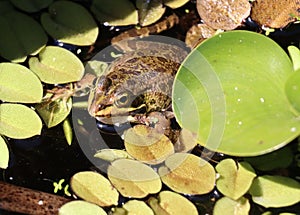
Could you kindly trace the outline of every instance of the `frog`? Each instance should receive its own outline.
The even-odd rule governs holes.
[[[129,122],[145,124],[149,124],[149,114],[153,112],[167,112],[171,111],[171,102],[172,87],[175,75],[181,63],[188,54],[188,50],[183,47],[167,43],[150,41],[134,41],[130,40],[131,43],[123,42],[120,49],[125,50],[123,54],[112,62],[101,76],[97,78],[95,86],[90,93],[88,111],[90,115],[102,123],[112,125],[121,124]]]

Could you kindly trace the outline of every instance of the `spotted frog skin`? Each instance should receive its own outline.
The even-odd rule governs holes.
[[[117,58],[97,80],[95,88],[90,92],[89,105],[88,109],[91,116],[95,117],[100,122],[108,124],[113,124],[129,122],[143,122],[148,113],[156,111],[161,112],[169,109],[171,104],[171,95],[174,76],[181,63],[188,53],[185,50],[175,45],[171,45],[157,42],[141,41],[132,43],[130,46],[123,47],[126,51],[121,57]]]

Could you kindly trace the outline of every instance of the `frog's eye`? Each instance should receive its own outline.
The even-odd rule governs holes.
[[[123,107],[128,105],[130,100],[129,98],[129,94],[126,92],[124,93],[123,93],[117,96],[117,98],[115,102],[116,106],[119,107]]]

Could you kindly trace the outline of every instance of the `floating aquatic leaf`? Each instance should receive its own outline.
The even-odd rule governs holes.
[[[160,192],[157,199],[153,197],[150,198],[148,202],[155,214],[164,215],[180,215],[185,214],[194,215],[198,215],[198,212],[194,204],[184,197],[174,192],[168,191],[163,191],[161,192]]]
[[[136,159],[149,164],[157,164],[162,162],[170,155],[174,153],[174,148],[172,142],[163,134],[159,132],[155,129],[145,125],[138,125],[129,129],[124,132],[124,139],[126,151],[133,157]]]
[[[287,80],[285,86],[285,92],[288,99],[291,105],[300,113],[300,99],[299,95],[300,91],[300,70],[296,70],[298,71],[293,72]]]
[[[40,115],[47,126],[49,128],[53,127],[64,121],[69,114],[71,110],[72,106],[72,100],[70,97],[67,101],[61,100],[61,99],[49,102],[48,104],[42,103],[36,105],[35,107]]]
[[[32,55],[36,54],[46,45],[47,41],[47,37],[45,33],[39,23],[32,18],[22,13],[18,12],[14,10],[10,10],[5,13],[1,14],[0,19],[0,28],[2,32],[6,32],[0,34],[0,55],[5,58],[11,61],[16,62],[21,62],[25,61],[28,55]]]
[[[173,190],[180,193],[191,194],[205,194],[210,192],[214,188],[215,182],[215,177],[216,177],[214,168],[206,161],[201,158],[191,154],[185,153],[175,153],[167,158],[165,162],[165,167],[159,167],[159,174],[164,184],[165,184]]]
[[[76,201],[72,201],[65,204],[59,209],[59,215],[83,215],[81,214],[88,215],[107,215],[107,213],[100,207],[96,205],[85,201],[79,200],[74,200]]]
[[[233,0],[217,0],[219,1],[211,0],[197,0],[197,9],[200,16],[204,23],[215,29],[232,30],[239,26],[245,18],[247,18],[250,14],[251,7],[249,1],[247,0],[231,1]]]
[[[172,101],[176,119],[182,127],[197,133],[199,143],[210,150],[237,156],[252,156],[264,154],[275,150],[285,145],[299,135],[300,129],[299,113],[294,110],[288,102],[284,88],[288,77],[294,72],[292,64],[288,56],[280,46],[270,39],[263,35],[247,31],[232,31],[219,34],[202,42],[186,59],[176,75],[173,88]],[[259,53],[256,48],[260,47]]]
[[[252,7],[251,12],[251,18],[258,23],[263,26],[264,26],[272,28],[282,28],[286,26],[287,24],[296,20],[296,16],[300,15],[298,8],[299,8],[299,1],[297,0],[287,0],[283,1],[271,0],[266,1],[264,0],[255,0]]]
[[[159,176],[153,169],[146,165],[138,161],[133,160],[129,159],[118,159],[113,162],[108,168],[108,177],[111,182],[118,190],[124,197],[143,198],[149,194],[156,193],[160,191],[162,185]]]
[[[160,19],[164,13],[166,8],[163,5],[161,1],[162,0],[154,0],[150,1],[146,0],[136,0],[136,5],[138,9],[139,23],[142,26],[146,26],[154,23]]]
[[[13,3],[13,5],[22,10],[30,13],[33,12],[37,12],[44,8],[48,7],[52,2],[54,0],[21,0],[23,1],[15,0],[10,0],[11,3]]]
[[[63,129],[66,140],[69,145],[71,145],[73,138],[73,132],[71,124],[69,120],[68,119],[67,117],[63,122]]]
[[[293,46],[289,46],[288,49],[289,54],[292,60],[293,65],[294,69],[294,71],[296,71],[300,69],[300,51],[297,47]]]
[[[249,189],[251,185],[253,180],[256,176],[255,172],[251,166],[246,162],[234,163],[236,162],[232,159],[227,159],[223,160],[215,167],[220,176],[217,180],[216,184],[219,191],[226,196],[229,197],[234,200],[237,200],[245,194]]]
[[[145,202],[137,200],[131,200],[127,202],[121,207],[123,208],[114,208],[113,211],[112,215],[124,215],[128,214],[128,215],[132,214],[137,215],[154,215],[153,211],[151,209]]]
[[[84,7],[79,4],[75,3],[71,1],[57,1],[50,5],[49,9],[49,13],[43,13],[41,17],[41,22],[47,32],[54,38],[62,42],[76,45],[85,46],[92,45],[96,41],[98,34],[99,29],[96,23],[91,15]]]
[[[224,198],[219,199],[214,206],[213,215],[221,215],[225,214],[238,215],[248,215],[250,210],[250,205],[249,200],[243,197],[237,200],[233,200],[227,197],[222,197]]]
[[[268,171],[273,170],[279,168],[286,168],[292,163],[293,159],[293,152],[291,148],[287,146],[275,151],[268,154],[263,155],[259,156],[244,158],[244,160],[252,165],[255,169],[263,171]]]
[[[5,141],[3,138],[3,137],[0,136],[0,168],[5,169],[8,167],[9,157],[9,151]],[[1,120],[1,116],[0,118]]]
[[[107,0],[93,0],[91,7],[91,10],[95,15],[98,20],[106,25],[118,26],[129,25],[133,25],[138,23],[138,13],[133,4],[128,0],[113,0],[115,1]]]
[[[103,149],[99,151],[93,156],[110,162],[111,162],[115,160],[123,158],[127,158],[131,159],[132,158],[125,150],[111,149]]]
[[[188,0],[163,0],[163,4],[173,9],[174,9],[178,8],[182,6],[188,2],[190,1]]]
[[[23,105],[19,104],[13,104],[5,103],[0,105],[0,134],[9,137],[17,139],[24,139],[37,135],[41,134],[42,124],[41,120],[35,111]]]
[[[299,202],[300,200],[300,183],[293,179],[288,177],[278,176],[274,176],[266,175],[255,178],[249,192],[252,196],[252,200],[256,203],[265,207],[276,207],[274,208],[289,206]]]
[[[21,65],[12,63],[0,63],[0,100],[9,102],[32,103],[36,103],[41,101],[43,93],[43,88],[41,83],[37,76],[31,71],[25,67]]]
[[[98,173],[90,171],[86,171],[82,172],[79,172],[74,175],[71,179],[70,184],[72,188],[73,191],[80,197],[85,200],[96,204],[100,206],[108,206],[117,205],[118,203],[119,193],[113,187],[109,181],[103,176]]]
[[[47,46],[39,53],[39,57],[34,57],[30,58],[29,63],[30,69],[36,73],[43,82],[52,84],[65,83],[71,82],[78,81],[82,78],[84,71],[84,67],[80,59],[76,57],[73,53],[63,48],[59,47],[51,46]]]

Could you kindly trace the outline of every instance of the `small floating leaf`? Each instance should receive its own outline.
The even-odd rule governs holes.
[[[102,23],[109,25],[116,26],[133,25],[138,23],[138,13],[133,4],[128,0],[113,0],[115,1],[107,0],[93,0],[91,7],[91,11],[95,14],[96,18]]]
[[[289,54],[292,60],[293,65],[294,69],[294,71],[296,71],[300,69],[300,51],[297,47],[293,46],[289,46],[288,49]]]
[[[6,32],[0,34],[0,55],[5,58],[11,61],[16,62],[24,62],[28,55],[33,55],[39,52],[46,44],[48,39],[45,33],[39,23],[29,16],[14,10],[10,10],[0,16],[0,28],[2,32]]]
[[[252,157],[244,158],[244,160],[252,165],[255,169],[263,171],[268,171],[279,168],[286,168],[292,163],[293,159],[293,152],[291,148],[287,146],[275,151],[264,155]]]
[[[162,162],[170,155],[174,153],[174,148],[172,143],[164,134],[160,133],[155,129],[145,125],[138,125],[125,131],[124,136],[125,147],[127,152],[133,157],[143,162],[150,164],[157,164]]]
[[[72,100],[70,97],[67,102],[61,99],[53,101],[48,104],[41,103],[36,105],[37,112],[38,112],[47,126],[49,128],[53,127],[57,125],[63,121],[69,114],[71,110],[72,104]]]
[[[111,149],[103,149],[99,151],[94,155],[94,157],[111,162],[118,159],[125,158],[132,158],[125,150]]]
[[[290,178],[281,176],[272,176],[266,175],[255,178],[249,192],[252,196],[252,200],[256,203],[265,207],[273,207],[278,208],[292,205],[300,201],[300,183]]]
[[[9,159],[9,152],[8,148],[4,139],[0,136],[0,168],[5,169],[8,167]],[[1,120],[1,116],[0,118]]]
[[[43,93],[43,88],[41,83],[37,76],[31,71],[22,65],[10,63],[0,63],[0,100],[9,102],[32,103],[36,103],[41,101]]]
[[[118,159],[113,162],[108,168],[108,177],[111,182],[118,190],[124,197],[143,198],[149,194],[156,193],[160,191],[162,185],[159,176],[153,169],[146,165],[138,161],[133,160],[129,159]]]
[[[17,0],[11,0],[9,1],[13,3],[13,5],[22,10],[30,13],[35,12],[37,12],[44,8],[48,7],[52,2],[54,0],[21,0],[23,1]]]
[[[150,1],[146,0],[136,0],[136,5],[138,9],[139,20],[139,24],[142,26],[146,26],[154,23],[160,19],[164,13],[166,8],[164,7],[161,1],[162,0],[154,0]]]
[[[83,172],[79,172],[74,175],[71,179],[70,184],[71,186],[73,191],[80,197],[85,200],[96,204],[102,206],[108,206],[117,205],[119,196],[118,192],[113,187],[109,181],[103,176],[98,173],[90,171],[87,171]]]
[[[127,202],[121,207],[123,208],[119,208],[113,209],[113,211],[112,215],[127,215],[125,214],[131,215],[129,214],[136,215],[154,215],[153,211],[151,209],[145,202],[137,200],[131,200]]]
[[[11,104],[5,103],[0,105],[0,134],[13,138],[18,139],[22,139],[31,137],[37,135],[41,134],[42,124],[41,120],[35,111],[23,105],[19,104]]]
[[[249,200],[243,197],[237,200],[233,200],[227,197],[222,197],[224,198],[219,199],[214,206],[213,215],[221,215],[225,214],[238,215],[248,215],[250,210],[250,205]]]
[[[219,1],[211,0],[197,0],[197,9],[199,14],[203,20],[205,24],[206,24],[215,29],[232,30],[239,26],[242,22],[246,18],[250,15],[251,6],[248,0],[231,1],[225,0],[217,0]]]
[[[65,204],[59,209],[59,215],[100,215],[107,215],[107,213],[100,207],[96,205],[85,201],[79,200],[74,200],[76,201],[72,201]]]
[[[84,7],[79,4],[69,1],[55,1],[49,8],[49,13],[43,13],[41,17],[41,22],[47,32],[54,38],[62,42],[76,45],[85,46],[92,45],[96,41],[98,34],[98,27],[96,23],[91,15]]]
[[[178,8],[182,6],[188,2],[190,1],[188,0],[163,0],[163,4],[173,9],[174,9]]]
[[[52,46],[47,46],[39,53],[39,57],[34,57],[30,58],[29,63],[30,69],[36,73],[43,82],[52,84],[65,83],[71,82],[78,81],[82,78],[84,71],[84,67],[80,59],[76,57],[73,53],[63,48]]]
[[[217,180],[216,184],[219,191],[226,196],[231,198],[232,199],[236,200],[243,196],[248,190],[252,184],[252,180],[256,177],[255,171],[253,169],[249,164],[245,162],[241,162],[236,164],[234,160],[232,159],[227,159],[223,160],[215,167],[220,176]]]
[[[63,122],[63,129],[66,140],[69,145],[71,145],[73,138],[73,132],[71,124],[68,118],[66,118]]]
[[[159,174],[164,184],[165,184],[173,190],[180,193],[191,194],[205,194],[210,192],[214,188],[215,182],[215,171],[213,167],[206,161],[201,158],[191,154],[185,153],[175,153],[167,158],[165,162],[165,167],[159,168]]]
[[[198,215],[198,212],[194,204],[184,197],[176,193],[169,191],[161,191],[163,192],[159,192],[158,199],[151,197],[148,202],[155,214],[164,215],[181,215],[185,214],[192,215]]]
[[[285,92],[288,99],[291,105],[300,113],[300,99],[299,95],[300,91],[300,70],[296,70],[298,71],[293,72],[287,80],[285,86]]]

